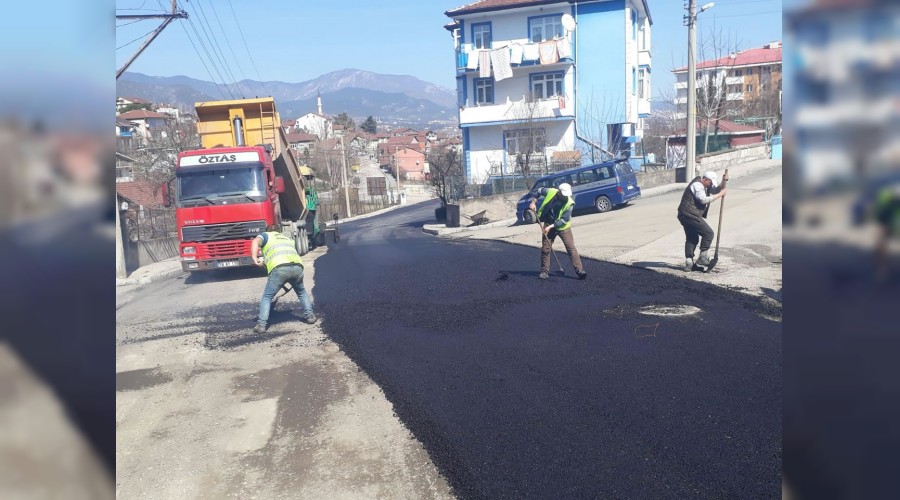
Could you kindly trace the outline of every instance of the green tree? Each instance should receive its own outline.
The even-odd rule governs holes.
[[[368,133],[373,134],[377,133],[377,123],[373,117],[369,116],[360,126],[361,130]]]
[[[346,112],[342,112],[336,117],[334,121],[336,125],[342,126],[345,131],[353,131],[356,129],[356,125],[354,121]]]

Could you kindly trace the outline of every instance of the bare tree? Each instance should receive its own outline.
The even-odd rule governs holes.
[[[742,111],[742,114],[745,121],[756,124],[765,130],[765,136],[767,140],[781,131],[782,115],[781,90],[771,82],[766,83],[761,83],[761,91],[759,96],[745,101]]]
[[[610,125],[621,123],[624,117],[624,106],[620,97],[610,98],[606,93],[599,95],[593,94],[581,99],[581,105],[579,127],[580,149],[584,157],[590,158],[592,163],[597,163],[612,159],[616,156],[611,150],[617,149],[618,145],[610,144],[609,129]]]
[[[532,95],[524,95],[520,101],[511,102],[507,111],[507,116],[517,121],[513,124],[505,127],[507,149],[504,153],[508,164],[514,165],[514,172],[522,175],[526,183],[530,185],[536,177],[544,173],[547,165],[546,156],[546,130],[543,125],[553,116],[551,110],[542,104],[541,100]],[[504,158],[499,158],[501,165]]]
[[[461,160],[457,149],[446,145],[433,147],[428,157],[430,172],[428,178],[430,186],[434,193],[441,201],[441,207],[445,208],[447,204],[456,199],[460,196],[460,190],[464,183]]]
[[[162,128],[153,129],[147,137],[139,138],[132,151],[125,153],[135,160],[133,167],[133,174],[136,180],[143,180],[158,184],[171,181],[175,176],[175,164],[179,153],[199,148],[200,143],[196,123],[191,119],[177,120],[173,118],[167,120]]]
[[[698,79],[696,104],[697,116],[703,120],[705,127],[703,152],[709,152],[709,138],[711,134],[717,137],[720,125],[718,121],[726,115],[731,102],[728,98],[729,90],[726,79],[733,74],[732,70],[738,50],[738,44],[732,37],[730,32],[724,33],[713,24],[710,34],[703,37],[699,47],[699,57],[702,67],[697,71],[704,76]]]

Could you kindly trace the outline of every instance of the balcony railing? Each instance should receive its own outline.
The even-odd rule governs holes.
[[[504,102],[495,104],[464,107],[460,112],[460,125],[517,120],[524,121],[537,121],[565,117],[574,117],[575,111],[572,99],[553,97],[534,102],[533,105],[524,100],[514,101],[508,99]]]
[[[477,64],[472,64],[470,58],[477,58],[480,51],[488,51],[506,47],[511,49],[516,46],[516,51],[521,48],[523,55],[521,62],[513,62],[512,57],[510,65],[513,68],[527,66],[535,66],[555,64],[569,64],[573,62],[572,56],[574,52],[570,38],[566,37],[563,39],[569,48],[565,49],[565,57],[559,57],[559,51],[555,59],[542,64],[540,57],[540,43],[532,43],[526,38],[503,41],[493,41],[491,49],[475,49],[471,43],[463,44],[456,51],[457,70],[459,74],[478,71]],[[527,54],[532,56],[537,53],[537,59],[526,59]]]

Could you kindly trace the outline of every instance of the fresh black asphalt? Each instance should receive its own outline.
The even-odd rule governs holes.
[[[568,276],[538,280],[539,249],[492,241],[444,239],[422,233],[421,226],[432,221],[436,203],[429,202],[341,225],[341,240],[316,261],[315,299],[325,332],[383,389],[401,420],[422,443],[459,498],[776,498],[781,496],[782,357],[780,311],[753,297],[678,276],[585,259],[588,280],[577,281],[560,243],[558,253]],[[653,316],[639,313],[643,306],[686,305],[702,309],[695,317]]]

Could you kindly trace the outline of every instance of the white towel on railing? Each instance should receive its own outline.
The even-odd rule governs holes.
[[[523,46],[519,44],[513,44],[510,49],[511,50],[510,55],[510,63],[513,64],[517,64],[517,65],[522,63],[523,55]]]
[[[468,58],[466,66],[466,69],[470,70],[474,70],[478,69],[478,64],[479,60],[478,55],[478,51],[468,52]]]
[[[571,58],[572,53],[571,46],[570,42],[568,36],[561,38],[556,41],[557,46],[557,50],[559,59],[567,58]]]
[[[527,61],[534,61],[539,59],[539,48],[538,44],[526,44],[523,49],[523,59]]]
[[[486,50],[479,51],[479,78],[489,78],[491,75],[491,59],[490,52]]]
[[[540,56],[540,64],[550,64],[558,62],[558,58],[557,45],[555,41],[547,41],[545,42],[541,42],[539,46]]]

